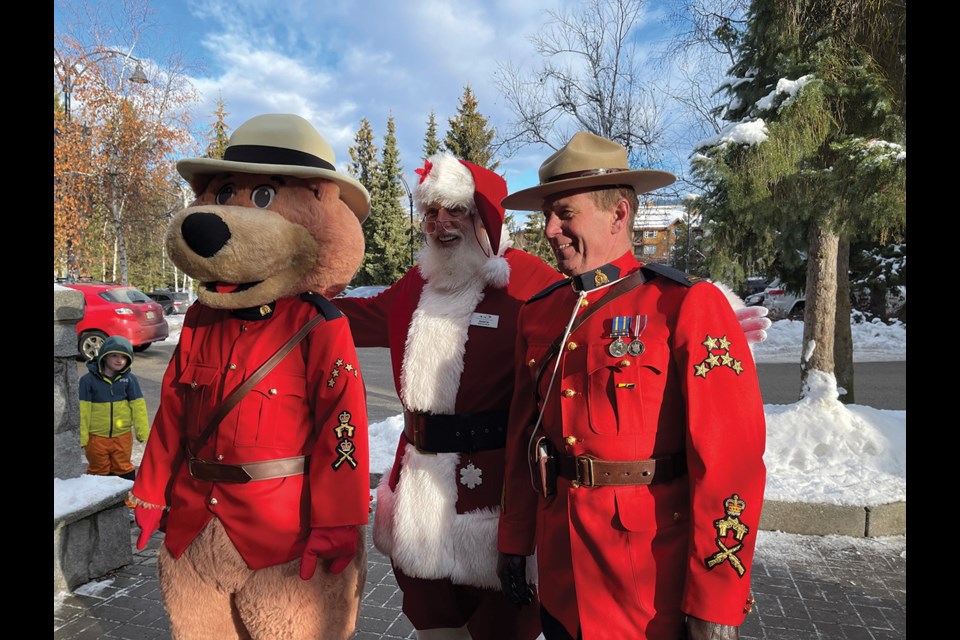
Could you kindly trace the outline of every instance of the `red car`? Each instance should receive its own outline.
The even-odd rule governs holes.
[[[72,283],[62,285],[80,291],[84,294],[85,302],[84,316],[77,325],[78,347],[80,355],[87,359],[94,357],[107,337],[118,335],[128,339],[136,351],[144,351],[151,343],[167,339],[169,330],[162,307],[137,288],[114,284],[90,283]]]

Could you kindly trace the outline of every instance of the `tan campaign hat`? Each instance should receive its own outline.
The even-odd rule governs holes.
[[[628,165],[626,148],[619,144],[586,131],[581,131],[574,135],[567,144],[544,161],[539,170],[540,185],[509,194],[501,203],[504,208],[516,210],[540,210],[545,197],[564,191],[592,187],[623,185],[632,187],[638,195],[672,184],[677,179],[672,173],[658,170],[631,170]]]
[[[334,153],[331,147],[309,122],[300,116],[289,114],[265,114],[251,118],[238,127],[231,137],[222,159],[204,158],[187,159],[177,162],[177,169],[181,176],[193,185],[193,176],[234,172],[289,176],[301,178],[320,177],[336,182],[340,187],[341,199],[362,222],[367,218],[370,208],[369,194],[363,185],[352,177],[336,170]]]

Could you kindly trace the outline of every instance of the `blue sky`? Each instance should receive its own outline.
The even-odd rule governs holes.
[[[339,170],[345,170],[349,160],[348,149],[363,117],[370,121],[379,147],[389,115],[393,114],[407,184],[414,184],[429,112],[435,111],[439,136],[443,136],[467,84],[477,97],[480,110],[496,128],[513,118],[492,79],[499,65],[509,63],[529,70],[541,60],[528,39],[546,21],[546,11],[563,9],[575,0],[459,2],[452,0],[367,0],[363,2],[283,0],[152,0],[150,25],[133,48],[133,55],[146,61],[161,60],[178,47],[185,55],[188,74],[201,99],[193,108],[195,131],[207,131],[219,95],[225,100],[229,123],[234,129],[251,116],[272,112],[297,113],[312,122],[335,150]],[[546,147],[528,147],[512,158],[499,158],[511,192],[536,184],[538,166],[553,151]],[[116,0],[55,0],[55,23],[60,26],[73,2],[83,2],[109,12],[124,4]],[[638,37],[648,46],[664,32],[653,15],[639,28]],[[117,43],[118,48],[128,49],[130,43]]]

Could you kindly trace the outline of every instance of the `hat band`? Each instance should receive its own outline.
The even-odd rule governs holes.
[[[227,148],[224,153],[223,160],[227,161],[256,164],[264,164],[306,166],[325,169],[332,171],[336,170],[333,164],[317,156],[296,150],[258,145],[235,145]]]
[[[544,182],[547,183],[574,178],[595,176],[616,173],[630,170],[626,168],[602,168],[575,172],[571,172],[552,176]]]

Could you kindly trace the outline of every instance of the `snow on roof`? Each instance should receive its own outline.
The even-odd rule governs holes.
[[[649,229],[666,229],[680,219],[686,217],[686,208],[680,205],[650,205],[652,206],[641,205],[638,209],[634,223],[634,230]]]

